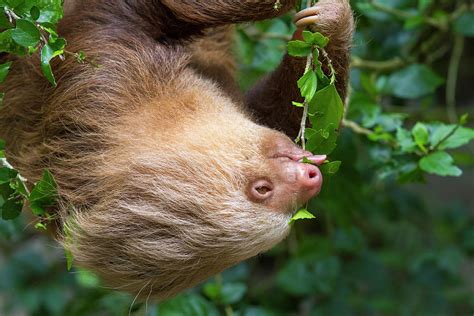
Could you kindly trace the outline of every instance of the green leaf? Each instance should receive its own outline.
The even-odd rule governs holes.
[[[46,231],[47,229],[46,225],[40,222],[36,223],[34,227],[36,228],[34,229]]]
[[[21,213],[23,206],[23,202],[19,200],[14,199],[10,199],[5,202],[2,207],[2,219],[7,220],[12,220],[18,218]]]
[[[12,169],[6,167],[2,167],[1,169],[0,167],[0,184],[8,183],[17,176],[18,172]]]
[[[459,120],[459,125],[461,125],[461,126],[466,124],[468,121],[469,115],[470,114],[466,113],[462,115]]]
[[[337,143],[338,134],[335,128],[334,124],[330,124],[330,126],[326,129],[317,130],[309,137],[308,135],[307,149],[312,152],[321,155],[327,155],[331,154],[336,147]]]
[[[334,85],[330,85],[317,92],[309,104],[310,120],[314,129],[321,130],[328,130],[331,126],[339,127],[343,116],[344,108],[343,103]]]
[[[341,161],[334,161],[332,162],[326,163],[319,167],[321,171],[324,176],[331,176],[337,173],[339,170],[342,163]]]
[[[426,65],[417,64],[413,64],[390,75],[387,85],[387,89],[394,95],[401,98],[412,99],[416,99],[435,92],[438,87],[444,83],[444,79],[438,75]]]
[[[12,63],[13,62],[7,62],[3,64],[0,64],[0,83],[4,82],[7,76]]]
[[[289,56],[300,57],[305,57],[311,54],[312,48],[311,44],[309,44],[303,41],[297,40],[295,41],[291,41],[289,42],[287,47]]]
[[[17,44],[12,38],[13,33],[14,29],[10,29],[0,33],[0,53],[4,52],[20,56],[22,56],[26,55],[26,49],[23,47]]]
[[[420,168],[427,173],[434,174],[442,176],[458,176],[462,175],[462,171],[457,167],[453,165],[454,159],[446,152],[442,151],[438,151],[422,158],[419,163]]]
[[[47,169],[43,173],[42,179],[37,183],[31,192],[30,199],[29,198],[31,208],[33,213],[38,216],[46,214],[46,208],[52,206],[56,203],[57,195],[57,186],[51,173]]]
[[[325,36],[318,32],[315,32],[313,38],[313,43],[317,45],[317,46],[322,48],[326,47],[329,42],[329,38]]]
[[[1,30],[6,29],[12,28],[13,26],[8,19],[5,13],[1,12],[0,13],[0,28]],[[0,8],[1,10],[1,6]],[[1,11],[3,11],[2,9]]]
[[[216,282],[210,282],[204,285],[203,290],[204,294],[211,299],[211,300],[225,305],[234,304],[240,301],[243,297],[247,291],[247,286],[244,284],[239,282],[229,283],[220,284]]]
[[[67,269],[69,271],[71,270],[73,265],[74,259],[72,252],[66,249],[65,250],[65,255],[66,259]]]
[[[307,102],[310,102],[313,98],[316,93],[317,87],[317,78],[316,74],[313,70],[309,70],[298,80],[297,84],[301,92],[301,95],[305,98]]]
[[[75,272],[76,279],[78,283],[82,286],[86,288],[96,288],[100,285],[100,281],[98,277],[93,273],[87,270],[79,269],[78,270],[76,274]]]
[[[312,219],[317,218],[311,213],[306,209],[304,208],[302,209],[301,209],[291,218],[290,223],[291,224],[295,222],[296,221],[306,219]]]
[[[412,153],[416,151],[417,146],[414,140],[413,139],[412,133],[409,132],[409,131],[402,128],[397,128],[396,138],[402,152],[407,153]]]
[[[54,50],[49,44],[43,47],[41,53],[41,68],[43,73],[50,83],[54,86],[56,86],[56,82],[54,77],[50,63],[51,59],[63,53],[63,51],[58,51]]]
[[[461,35],[473,37],[474,35],[474,11],[468,11],[459,16],[454,23],[454,31]]]
[[[429,139],[429,133],[428,129],[425,124],[419,122],[413,127],[412,132],[412,134],[414,138],[415,142],[418,146],[418,147],[424,151],[426,151],[425,145],[428,143]]]
[[[18,44],[24,47],[36,47],[40,40],[40,32],[35,25],[31,22],[27,20],[23,19],[16,20],[16,28],[12,32],[12,39]]]
[[[313,32],[306,30],[302,32],[302,36],[305,42],[309,44],[313,44],[314,34]]]
[[[31,18],[36,21],[40,16],[40,11],[38,7],[34,6],[33,6],[30,11]]]
[[[456,125],[436,123],[427,125],[430,130],[431,134],[431,144],[434,146],[440,143],[444,138],[444,141],[437,148],[441,150],[448,149],[453,149],[458,148],[467,144],[474,139],[474,129],[469,128],[465,127],[459,127],[456,129]],[[455,128],[456,130],[449,138],[445,139]]]

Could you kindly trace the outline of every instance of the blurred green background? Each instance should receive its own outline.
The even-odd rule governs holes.
[[[347,127],[342,133],[334,158],[344,162],[336,177],[327,180],[322,195],[310,206],[317,219],[297,223],[288,239],[269,252],[247,261],[210,280],[201,286],[165,303],[135,302],[133,297],[107,290],[93,274],[75,269],[67,273],[63,250],[50,238],[37,232],[25,217],[11,222],[0,221],[0,315],[240,315],[245,316],[295,315],[472,315],[474,311],[474,148],[473,144],[451,152],[456,163],[462,167],[464,174],[459,178],[417,177],[415,183],[399,177],[399,165],[392,148]],[[353,47],[353,69],[351,73],[351,100],[348,118],[362,128],[379,129],[389,132],[404,124],[409,127],[418,121],[455,122],[461,113],[474,113],[474,4],[470,1],[440,0],[390,0],[351,1],[358,22]],[[278,65],[293,30],[290,15],[280,19],[239,27],[236,49],[240,62],[240,82],[244,90]]]

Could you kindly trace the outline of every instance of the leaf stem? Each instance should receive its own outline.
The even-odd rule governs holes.
[[[307,119],[308,118],[309,104],[308,100],[305,99],[304,104],[304,106],[302,118],[300,125],[300,131],[297,138],[296,142],[302,141],[301,142],[301,146],[304,151],[306,148],[306,144],[305,135]],[[305,73],[306,73],[311,69],[313,62],[313,54],[309,54],[306,61]]]

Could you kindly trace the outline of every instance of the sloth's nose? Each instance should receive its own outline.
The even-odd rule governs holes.
[[[305,203],[314,196],[318,194],[321,190],[323,179],[322,175],[318,167],[310,164],[304,164],[300,163],[297,168],[298,170],[298,174],[297,179],[295,184],[298,190],[298,199],[300,203]]]

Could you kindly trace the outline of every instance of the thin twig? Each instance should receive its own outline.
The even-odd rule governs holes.
[[[375,133],[372,130],[365,128],[361,126],[357,123],[356,122],[345,119],[344,119],[342,123],[343,126],[349,128],[356,133],[368,136],[369,136]]]
[[[447,81],[446,88],[446,96],[447,114],[450,122],[454,123],[458,120],[458,116],[456,110],[456,92],[458,75],[460,64],[461,59],[464,48],[464,38],[460,35],[456,35],[454,41],[454,45],[449,65]]]
[[[305,99],[304,104],[304,106],[302,118],[300,125],[300,130],[298,136],[296,140],[297,144],[300,140],[303,151],[304,150],[306,149],[306,144],[305,135],[306,125],[308,117],[309,108],[309,104],[308,100]],[[311,54],[307,57],[305,71],[305,75],[311,68],[313,64],[313,54]]]
[[[364,60],[358,57],[353,56],[351,60],[351,67],[356,68],[366,69],[378,71],[382,72],[386,72],[394,70],[402,67],[410,62],[401,59],[401,58],[397,57],[389,60],[381,61],[376,61]]]

